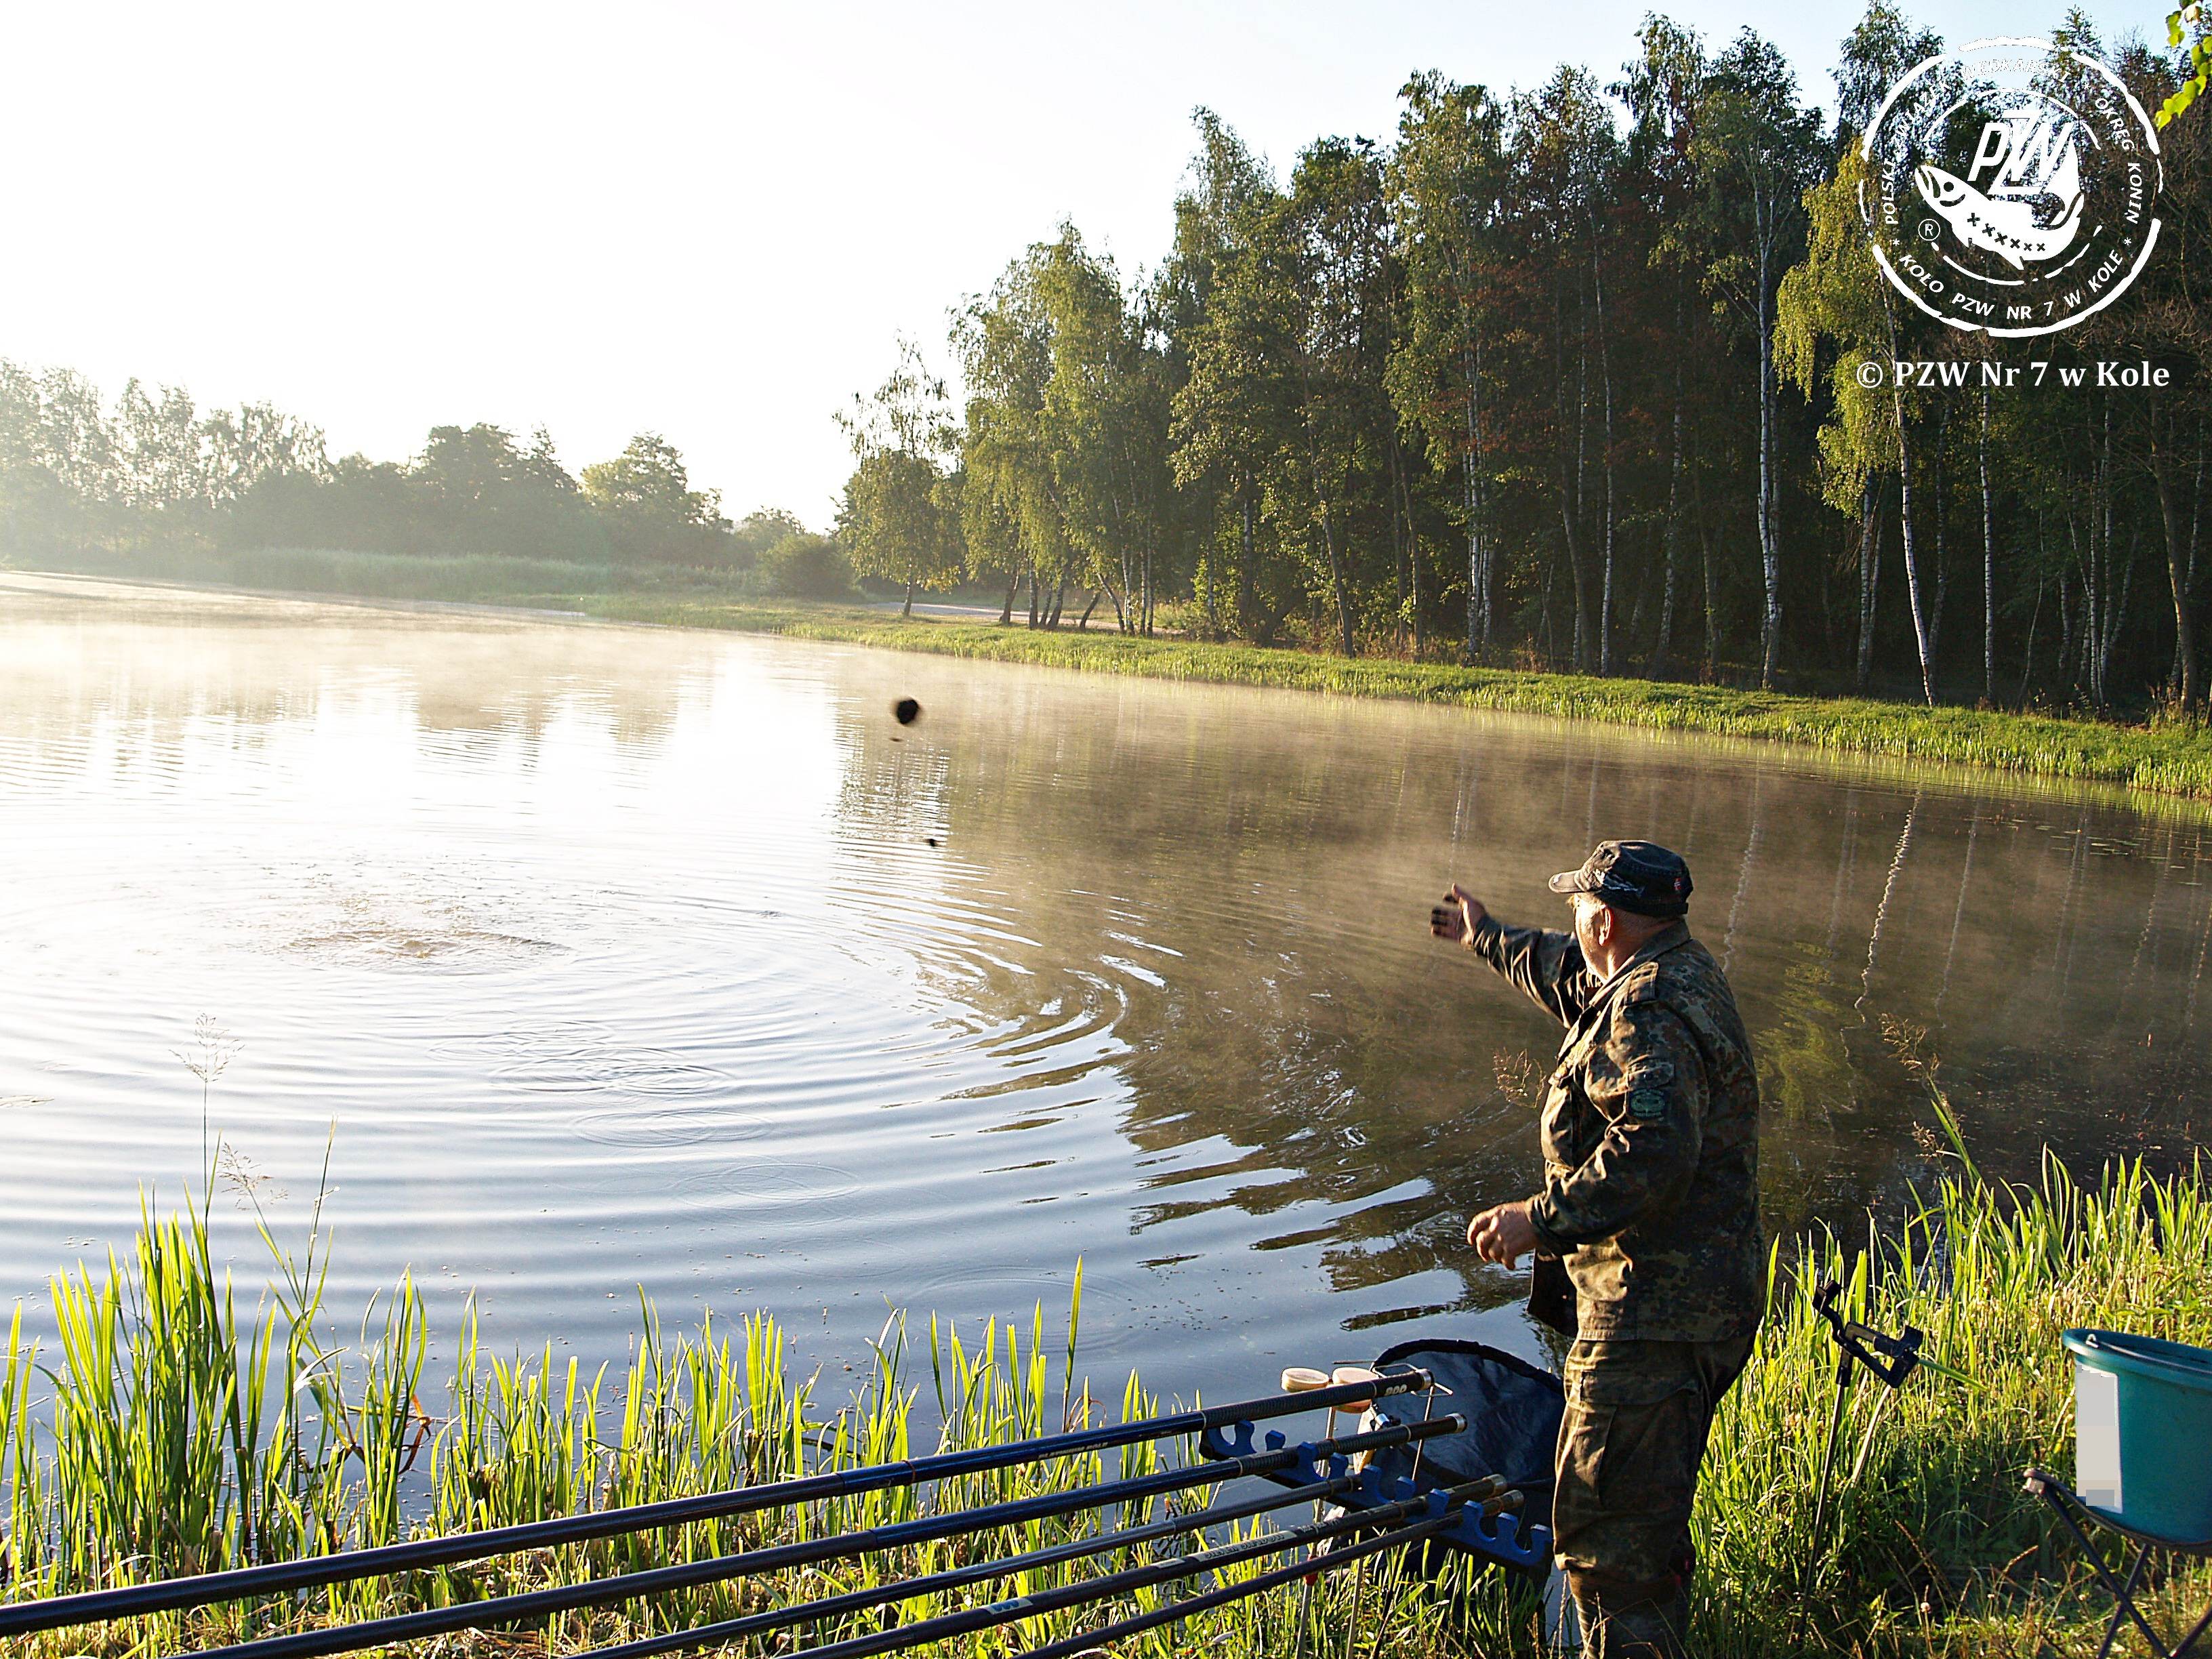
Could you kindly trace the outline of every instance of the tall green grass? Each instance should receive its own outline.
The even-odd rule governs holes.
[[[204,1205],[173,1215],[148,1209],[132,1249],[54,1280],[58,1342],[40,1352],[14,1322],[0,1377],[0,1465],[7,1483],[9,1595],[21,1597],[386,1542],[411,1534],[482,1528],[983,1443],[1160,1408],[1134,1376],[1104,1401],[1086,1383],[1076,1339],[1080,1282],[1065,1332],[1048,1331],[1042,1310],[971,1334],[928,1321],[926,1358],[909,1352],[903,1317],[887,1322],[853,1396],[831,1407],[795,1370],[772,1316],[668,1334],[648,1304],[628,1360],[592,1370],[553,1356],[489,1353],[469,1319],[441,1396],[425,1400],[423,1301],[404,1278],[339,1344],[322,1302],[330,1239],[317,1218],[297,1255],[266,1231],[275,1271],[249,1306],[210,1249]],[[2056,1334],[2069,1325],[2110,1326],[2212,1345],[2212,1185],[2202,1168],[2160,1180],[2130,1163],[2085,1186],[2052,1161],[2033,1187],[1995,1188],[1954,1161],[1908,1223],[1850,1241],[1820,1235],[1774,1258],[1775,1306],[1752,1364],[1717,1419],[1699,1498],[1698,1652],[1730,1659],[1785,1653],[1800,1584],[1812,1573],[1811,1651],[1871,1656],[2087,1653],[2105,1611],[2084,1567],[2019,1488],[2026,1464],[2071,1469],[2071,1375]],[[952,1480],[936,1492],[884,1492],[446,1569],[283,1601],[24,1642],[23,1655],[135,1654],[608,1574],[1142,1473],[1188,1448],[1142,1448]],[[1492,1577],[1440,1592],[1372,1564],[1364,1574],[1218,1610],[1133,1644],[1127,1651],[1390,1656],[1540,1653],[1540,1614]],[[1099,1518],[1079,1516],[552,1620],[536,1631],[449,1638],[440,1653],[564,1652],[625,1637],[826,1596],[1085,1534]],[[1832,1547],[1808,1566],[1809,1532],[1834,1360],[1808,1291],[1822,1273],[1841,1276],[1855,1316],[1926,1329],[1929,1352],[1972,1383],[1923,1370],[1896,1393],[1860,1382],[1840,1441]],[[944,1595],[810,1624],[733,1650],[781,1653],[955,1606]],[[1062,1613],[955,1645],[978,1654],[1011,1653],[1109,1616]],[[1111,1556],[962,1592],[970,1604],[1130,1565]],[[2195,1567],[2163,1583],[2168,1610],[2212,1595],[2212,1575]],[[1161,1499],[1124,1525],[1170,1513]]]
[[[1840,1240],[1822,1237],[1778,1277],[1778,1295],[1756,1358],[1718,1419],[1701,1492],[1698,1528],[1712,1651],[1782,1652],[1795,1584],[1810,1543],[1811,1494],[1834,1382],[1834,1352],[1808,1296],[1820,1274],[1839,1276],[1855,1316],[1890,1329],[1911,1323],[1928,1332],[1928,1352],[1972,1383],[1923,1370],[1894,1392],[1863,1376],[1854,1389],[1839,1444],[1834,1547],[1817,1565],[1814,1625],[1832,1652],[1984,1654],[2090,1651],[2086,1620],[2101,1613],[2083,1565],[2057,1535],[2045,1508],[2021,1491],[2021,1474],[2033,1462],[2071,1471],[2072,1376],[2057,1334],[2070,1326],[2115,1328],[2212,1346],[2212,1194],[2201,1168],[2163,1182],[2128,1163],[2086,1188],[2049,1159],[2038,1185],[1992,1190],[1966,1173],[1945,1178],[1912,1222],[1846,1253]],[[2212,1575],[2193,1569],[2169,1587],[2178,1598],[2212,1596]]]
[[[1382,658],[1350,659],[1317,652],[1127,636],[1109,631],[1040,631],[827,607],[586,594],[573,603],[608,619],[753,631],[967,658],[1213,684],[1252,685],[1536,714],[1640,728],[1782,742],[1919,765],[1944,763],[2212,801],[2212,728],[2191,720],[2132,725],[2007,711],[1791,695],[1687,684],[1456,665]]]

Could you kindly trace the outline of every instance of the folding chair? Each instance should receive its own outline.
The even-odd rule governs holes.
[[[2097,1655],[2105,1659],[2124,1625],[2130,1620],[2141,1630],[2153,1653],[2163,1659],[2180,1659],[2212,1624],[2212,1607],[2209,1607],[2176,1645],[2166,1647],[2135,1602],[2152,1551],[2160,1549],[2179,1554],[2212,1558],[2212,1540],[2178,1540],[2129,1526],[2086,1503],[2058,1478],[2041,1469],[2031,1469],[2027,1475],[2026,1491],[2047,1501],[2078,1545],[2100,1582],[2117,1603]],[[2076,1517],[2077,1514],[2133,1541],[2138,1547],[2123,1577],[2116,1577]]]
[[[2212,1559],[2212,1350],[2118,1333],[2068,1329],[2061,1338],[2075,1359],[2077,1492],[2045,1470],[2030,1469],[2025,1490],[2048,1503],[2117,1603],[2097,1655],[2103,1659],[2130,1620],[2160,1659],[2181,1659],[2212,1625],[2209,1607],[2174,1646],[2165,1645],[2137,1604],[2153,1552]],[[2116,1577],[2085,1529],[2084,1522],[2119,1534],[2136,1547],[2123,1577]]]

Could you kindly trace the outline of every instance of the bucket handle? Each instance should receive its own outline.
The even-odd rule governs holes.
[[[2100,1340],[2098,1332],[2086,1332],[2081,1339],[2084,1346],[2121,1358],[2159,1367],[2195,1378],[2201,1382],[2212,1382],[2212,1352],[2202,1363],[2172,1358],[2161,1354],[2105,1344]]]

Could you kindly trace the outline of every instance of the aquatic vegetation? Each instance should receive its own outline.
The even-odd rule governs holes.
[[[609,619],[759,632],[959,657],[1221,684],[1266,686],[1339,696],[1392,699],[1586,720],[1648,730],[1776,741],[1918,765],[1956,764],[2212,801],[2212,729],[2192,720],[2130,725],[2037,714],[1790,695],[1711,685],[1490,668],[1064,629],[1050,631],[890,616],[854,609],[599,594],[568,602]]]
[[[552,1355],[493,1356],[467,1322],[439,1414],[424,1404],[425,1308],[404,1278],[340,1347],[323,1303],[331,1242],[318,1217],[297,1254],[264,1230],[276,1271],[250,1309],[210,1250],[204,1207],[163,1216],[149,1206],[132,1250],[55,1279],[61,1336],[52,1353],[35,1352],[16,1316],[0,1374],[0,1429],[11,1597],[38,1595],[626,1504],[1156,1412],[1162,1404],[1133,1376],[1111,1403],[1094,1395],[1079,1364],[1080,1276],[1064,1334],[1049,1330],[1042,1310],[963,1336],[931,1319],[925,1375],[901,1316],[886,1322],[858,1389],[834,1407],[793,1373],[782,1328],[768,1313],[670,1335],[648,1303],[628,1360],[590,1371]],[[2212,1343],[2212,1176],[2200,1167],[2161,1181],[2130,1163],[2085,1186],[2052,1161],[2033,1188],[1989,1187],[1951,1155],[1932,1151],[1924,1201],[1907,1224],[1851,1241],[1820,1235],[1773,1259],[1775,1304],[1755,1361],[1717,1419],[1698,1509],[1700,1653],[1743,1657],[1785,1652],[1804,1559],[1834,1361],[1808,1292],[1821,1273],[1840,1276],[1854,1316],[1927,1330],[1929,1352],[1972,1382],[1923,1370],[1895,1394],[1864,1382],[1855,1391],[1841,1443],[1834,1544],[1814,1571],[1814,1650],[1870,1655],[2087,1652],[2102,1608],[2087,1571],[2018,1488],[2026,1463],[2070,1468],[2071,1372],[2056,1336],[2067,1325],[2112,1325],[2185,1341]],[[932,1495],[886,1491],[380,1581],[259,1607],[223,1609],[21,1644],[25,1655],[134,1654],[623,1571],[1144,1473],[1158,1454],[1148,1447],[961,1478]],[[1310,1652],[1538,1654],[1540,1611],[1496,1579],[1424,1586],[1397,1565],[1206,1612],[1127,1650],[1255,1655]],[[847,1591],[1087,1534],[1097,1518],[1080,1515],[554,1620],[538,1632],[457,1638],[440,1652],[556,1652]],[[960,1605],[949,1593],[810,1622],[799,1649]],[[956,1644],[975,1653],[1012,1653],[1109,1616],[1074,1611]],[[1109,1555],[1028,1574],[1025,1590],[1133,1565]],[[2173,1605],[2212,1593],[2212,1573],[2197,1565],[2163,1587]],[[732,1651],[792,1652],[790,1632]]]

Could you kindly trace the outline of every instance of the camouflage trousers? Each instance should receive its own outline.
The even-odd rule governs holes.
[[[1581,1620],[1584,1659],[1677,1659],[1686,1652],[1688,1587],[1696,1560],[1689,1528],[1695,1486],[1714,1411],[1749,1358],[1752,1338],[1707,1343],[1576,1340],[1564,1372],[1567,1401],[1559,1434],[1553,1520],[1557,1559],[1566,1572]]]

